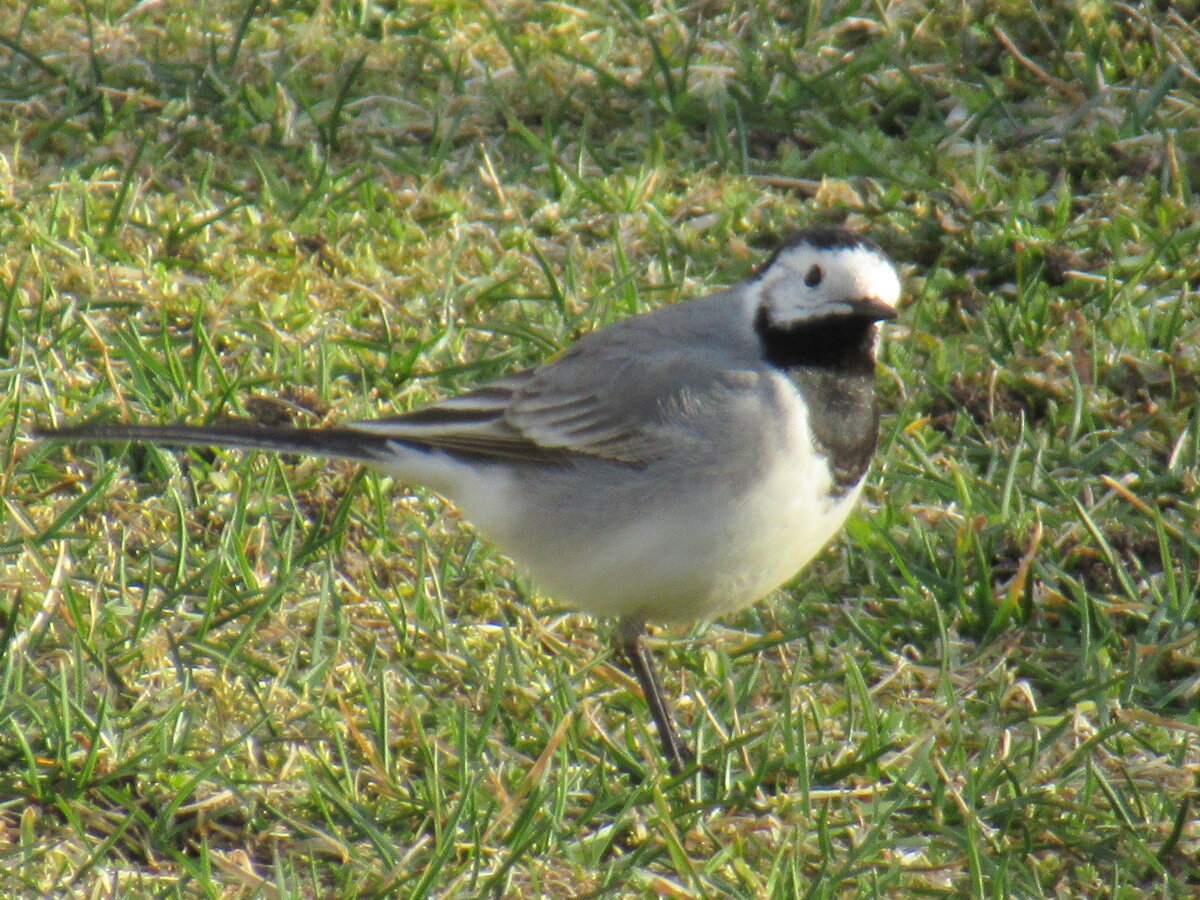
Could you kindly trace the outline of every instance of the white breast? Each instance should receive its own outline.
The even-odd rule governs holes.
[[[833,480],[825,457],[815,450],[806,415],[789,383],[786,393],[790,408],[786,452],[781,453],[762,479],[756,482],[736,506],[714,581],[704,605],[703,617],[708,618],[730,612],[755,601],[792,578],[837,534],[860,496],[862,481],[844,493],[833,495]]]

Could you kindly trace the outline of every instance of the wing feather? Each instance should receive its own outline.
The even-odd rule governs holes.
[[[539,369],[528,370],[397,417],[352,423],[352,427],[401,443],[474,459],[564,464],[581,455],[641,468],[662,457],[687,436],[686,419],[703,408],[714,392],[747,389],[754,376],[680,351],[639,352],[621,343],[593,344],[582,340],[559,359]]]

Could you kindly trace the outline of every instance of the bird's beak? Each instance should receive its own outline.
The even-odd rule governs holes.
[[[848,307],[851,314],[860,317],[873,321],[890,320],[897,317],[897,310],[893,305],[872,297],[865,297],[843,302],[844,306]]]

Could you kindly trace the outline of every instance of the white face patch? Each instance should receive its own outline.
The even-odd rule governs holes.
[[[781,325],[824,316],[850,313],[852,301],[873,300],[894,308],[900,297],[900,280],[894,265],[880,252],[869,246],[844,246],[820,248],[802,242],[785,248],[773,259],[756,284],[756,304],[765,308],[772,324]]]

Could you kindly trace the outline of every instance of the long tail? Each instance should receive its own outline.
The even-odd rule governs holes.
[[[338,427],[308,429],[280,426],[233,423],[207,426],[175,425],[134,425],[118,424],[84,425],[48,429],[36,428],[31,435],[37,439],[50,441],[109,442],[139,442],[173,446],[201,446],[288,452],[379,464],[394,456],[395,450],[392,438],[352,428]]]

